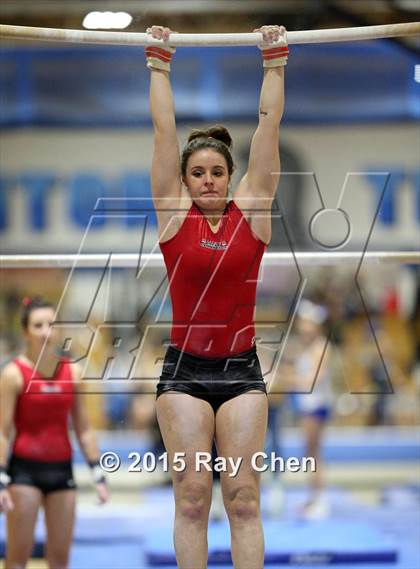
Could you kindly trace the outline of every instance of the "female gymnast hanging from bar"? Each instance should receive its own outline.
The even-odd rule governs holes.
[[[218,456],[241,466],[234,477],[228,467],[220,473],[224,504],[230,522],[232,559],[236,569],[254,569],[264,567],[264,542],[260,508],[260,476],[252,464],[252,457],[264,448],[267,419],[267,397],[256,350],[254,319],[257,280],[261,259],[271,236],[271,204],[277,188],[280,168],[279,153],[279,126],[284,106],[284,68],[288,54],[285,28],[276,26],[266,26],[254,31],[263,33],[262,49],[264,73],[260,97],[259,122],[251,143],[248,171],[233,192],[233,199],[227,199],[234,167],[231,152],[232,140],[226,128],[221,125],[191,132],[180,157],[169,71],[173,50],[168,43],[170,29],[154,25],[147,33],[163,41],[162,45],[146,47],[147,65],[151,71],[150,105],[154,129],[154,148],[151,180],[153,197],[158,220],[159,242],[168,274],[173,313],[171,344],[167,350],[157,391],[157,416],[170,462],[180,453],[185,459],[179,470],[171,469],[176,504],[174,538],[177,563],[183,569],[206,568],[208,559],[207,531],[212,492],[212,472],[198,462],[199,453],[210,453],[215,440]]]

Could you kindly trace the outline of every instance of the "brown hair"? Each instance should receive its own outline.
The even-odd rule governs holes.
[[[187,143],[182,152],[181,161],[181,172],[184,177],[186,174],[188,160],[193,153],[199,150],[209,148],[223,155],[226,160],[229,176],[231,176],[235,168],[231,154],[232,144],[232,139],[227,129],[222,125],[216,125],[204,130],[195,129],[189,135]]]
[[[32,298],[28,297],[25,297],[22,302],[23,308],[22,306],[21,324],[25,331],[28,327],[30,314],[35,310],[41,308],[50,308],[55,310],[54,305],[50,302],[40,297],[36,297]]]

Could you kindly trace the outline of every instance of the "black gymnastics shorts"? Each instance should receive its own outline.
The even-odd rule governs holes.
[[[218,358],[205,358],[184,352],[173,346],[169,346],[164,359],[162,371],[158,385],[156,398],[165,393],[173,391],[187,394],[207,401],[216,412],[223,403],[239,395],[252,390],[256,390],[266,393],[266,386],[263,379],[260,365],[255,346],[249,350],[233,356]]]
[[[45,495],[56,491],[77,489],[73,476],[71,461],[50,462],[36,461],[22,458],[12,455],[9,463],[8,472],[11,479],[10,484],[28,485],[36,487]]]

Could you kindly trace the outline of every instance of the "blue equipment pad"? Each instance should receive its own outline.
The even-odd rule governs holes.
[[[266,549],[265,564],[303,565],[311,567],[349,563],[357,564],[378,563],[395,563],[397,559],[397,550],[393,543],[371,525],[358,522],[326,520],[314,522],[284,521],[265,521],[264,528]],[[147,537],[145,547],[146,558],[150,565],[176,565],[171,527],[167,526]],[[209,565],[224,565],[231,562],[230,549],[230,534],[228,524],[224,522],[209,525]]]

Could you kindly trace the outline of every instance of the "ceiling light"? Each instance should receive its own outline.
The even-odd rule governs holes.
[[[128,27],[132,21],[132,16],[126,12],[112,12],[108,11],[104,12],[95,11],[87,14],[83,21],[83,27],[89,29],[123,29]]]

